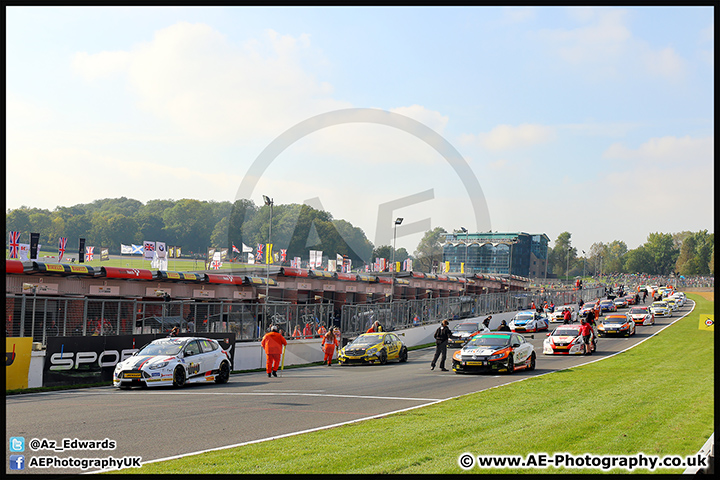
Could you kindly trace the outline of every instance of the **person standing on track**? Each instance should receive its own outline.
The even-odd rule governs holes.
[[[436,331],[434,335],[436,342],[436,351],[431,364],[431,370],[434,370],[439,357],[440,359],[440,371],[448,371],[445,367],[445,363],[447,355],[447,345],[451,332],[448,326],[448,319],[442,321],[441,326]]]
[[[287,341],[279,332],[277,326],[273,325],[270,332],[264,335],[261,344],[266,353],[266,369],[268,377],[272,376],[277,377],[277,372],[280,362],[283,350],[283,347],[287,345]]]
[[[333,330],[331,329],[323,336],[321,346],[325,354],[324,357],[324,361],[327,366],[331,366],[333,356],[336,349],[338,345],[338,340]]]
[[[591,343],[593,334],[593,330],[592,326],[589,322],[584,319],[581,319],[580,334],[581,332],[585,346],[585,354],[590,356],[591,352]]]

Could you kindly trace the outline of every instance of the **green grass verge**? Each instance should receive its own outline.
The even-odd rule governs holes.
[[[694,312],[639,346],[606,360],[442,402],[438,404],[381,418],[306,434],[168,461],[148,464],[139,469],[125,470],[121,473],[308,473],[312,474],[333,473],[374,474],[463,473],[457,462],[461,454],[467,452],[477,455],[525,455],[538,452],[605,455],[695,455],[714,430],[714,332],[698,330],[700,314],[714,314],[714,304],[697,295],[689,294],[696,303]],[[469,473],[601,473],[601,470],[541,469],[474,470]],[[655,473],[681,473],[683,469],[663,469]],[[627,473],[623,469],[609,473]],[[633,473],[650,473],[646,469]]]

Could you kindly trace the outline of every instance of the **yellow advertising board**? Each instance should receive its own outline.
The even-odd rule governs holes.
[[[701,313],[699,323],[699,329],[702,330],[714,331],[714,315],[702,314]]]
[[[32,337],[6,337],[6,390],[23,389],[27,389],[32,347]]]

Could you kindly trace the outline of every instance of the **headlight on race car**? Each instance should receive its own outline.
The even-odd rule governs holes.
[[[163,362],[157,363],[149,366],[148,368],[151,370],[157,370],[166,367],[169,363],[169,361],[165,361]]]
[[[461,351],[459,350],[453,354],[453,359],[459,361],[461,361]]]
[[[496,360],[501,359],[507,357],[510,352],[507,348],[498,352],[488,357],[488,360]]]

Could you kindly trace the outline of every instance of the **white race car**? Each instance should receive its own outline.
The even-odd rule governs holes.
[[[563,325],[559,326],[552,332],[547,334],[548,338],[543,341],[543,354],[549,355],[556,354],[582,355],[588,353],[584,340],[580,330],[581,326],[577,324],[573,325]],[[589,347],[591,353],[597,350],[597,336],[593,333]]]
[[[191,337],[170,337],[155,340],[145,346],[132,356],[117,364],[113,376],[113,386],[120,388],[172,385],[179,388],[187,383],[196,383],[213,381],[220,384],[228,382],[231,369],[230,353],[223,349],[215,339]]]
[[[508,325],[511,331],[520,333],[537,332],[544,330],[548,330],[549,326],[549,320],[544,314],[540,314],[533,310],[526,311],[521,311],[517,313]]]
[[[564,310],[570,310],[570,323],[573,323],[577,321],[577,310],[575,305],[563,305],[555,308],[553,313],[549,315],[549,323],[564,323]]]
[[[672,316],[672,311],[670,307],[666,302],[662,301],[656,301],[650,306],[650,310],[654,315],[656,317],[660,316],[667,317]]]
[[[683,292],[676,292],[669,297],[673,299],[674,299],[677,304],[681,307],[684,306],[685,300],[686,298]]]
[[[630,310],[627,315],[634,321],[636,325],[655,325],[655,319],[654,315],[648,307],[642,306],[633,306]]]

